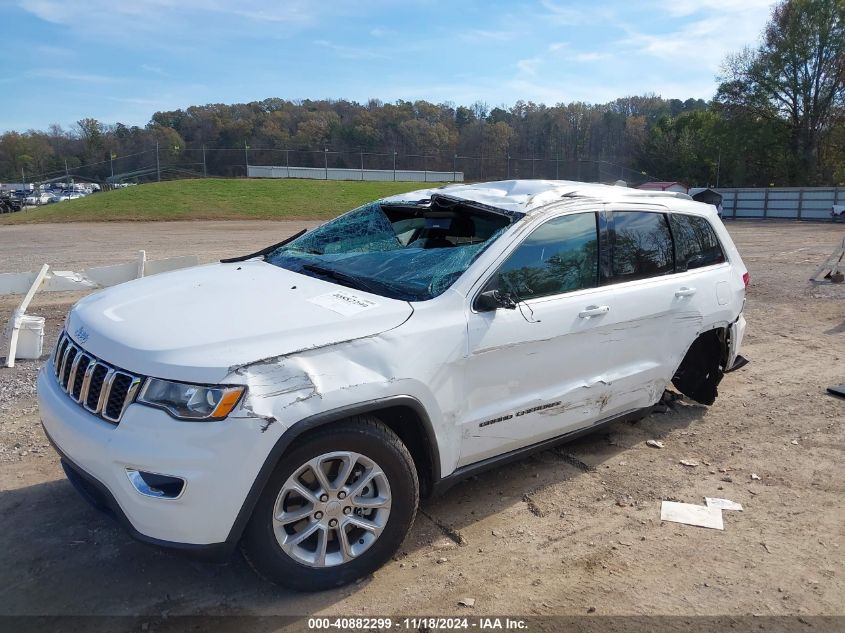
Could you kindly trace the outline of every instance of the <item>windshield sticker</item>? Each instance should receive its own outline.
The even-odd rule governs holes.
[[[350,316],[378,306],[379,304],[373,301],[349,292],[340,290],[308,299],[309,303],[310,302],[328,309],[345,316]]]

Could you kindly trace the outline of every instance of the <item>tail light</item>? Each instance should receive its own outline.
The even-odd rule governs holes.
[[[744,284],[745,288],[747,289],[750,283],[750,276],[748,272],[745,272],[742,277]]]

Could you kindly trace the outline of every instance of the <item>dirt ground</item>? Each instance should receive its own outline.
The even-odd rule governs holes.
[[[181,614],[382,614],[521,614],[845,615],[845,401],[826,394],[826,386],[845,382],[845,285],[810,287],[807,277],[845,234],[837,225],[749,222],[728,225],[752,275],[746,311],[749,326],[743,349],[751,364],[724,379],[716,405],[709,408],[686,401],[634,424],[621,423],[593,436],[488,473],[458,485],[445,496],[425,503],[399,556],[372,577],[354,586],[312,595],[294,594],[259,580],[238,556],[227,566],[204,564],[135,542],[107,518],[90,508],[67,483],[40,428],[33,383],[42,361],[22,361],[14,370],[0,368],[0,614],[81,614],[165,616]],[[194,222],[187,223],[14,226],[0,228],[0,272],[36,269],[44,260],[64,269],[130,260],[133,250],[146,249],[148,258],[197,253],[204,261],[247,252],[282,239],[306,224],[275,222]],[[725,512],[724,532],[660,522],[660,500],[703,503],[703,496],[725,497],[743,504],[743,512]],[[29,312],[46,316],[51,348],[73,295],[42,293]],[[0,318],[5,321],[15,301],[0,297]],[[461,598],[475,598],[474,609],[458,605]],[[646,446],[648,439],[663,440],[663,450]],[[681,460],[698,460],[698,468],[680,465]]]

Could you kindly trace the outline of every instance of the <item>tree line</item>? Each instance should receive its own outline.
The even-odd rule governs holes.
[[[278,150],[294,151],[296,164],[323,164],[325,150],[332,150],[334,159],[357,168],[355,153],[382,153],[380,168],[394,155],[421,157],[427,169],[452,170],[455,156],[483,158],[510,171],[510,158],[548,161],[604,161],[664,180],[678,180],[694,186],[845,185],[845,2],[841,0],[783,0],[774,7],[759,44],[727,58],[718,89],[711,101],[666,99],[656,95],[628,96],[603,104],[576,103],[549,105],[518,101],[512,106],[491,106],[481,101],[468,105],[411,101],[357,103],[345,100],[289,100],[277,98],[242,104],[212,104],[154,113],[146,126],[108,125],[91,118],[81,119],[69,131],[55,124],[44,131],[10,131],[0,136],[0,180],[20,180],[22,169],[28,180],[84,169],[86,177],[106,180],[118,162],[118,173],[126,173],[150,163],[154,146],[159,145],[158,159],[198,174],[202,151],[202,168],[215,175],[242,175],[251,151],[256,164],[284,164]],[[547,164],[536,176],[552,177]],[[469,177],[485,177],[483,160],[480,172]],[[530,176],[524,165],[516,175]],[[501,177],[503,168],[487,175]]]

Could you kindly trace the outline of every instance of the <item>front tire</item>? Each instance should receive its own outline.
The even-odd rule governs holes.
[[[372,416],[359,416],[349,420],[322,427],[296,441],[282,457],[261,494],[245,531],[242,546],[244,557],[258,573],[273,582],[300,591],[317,591],[344,585],[371,574],[389,560],[401,544],[413,523],[419,500],[419,484],[413,460],[404,444],[388,427]]]

